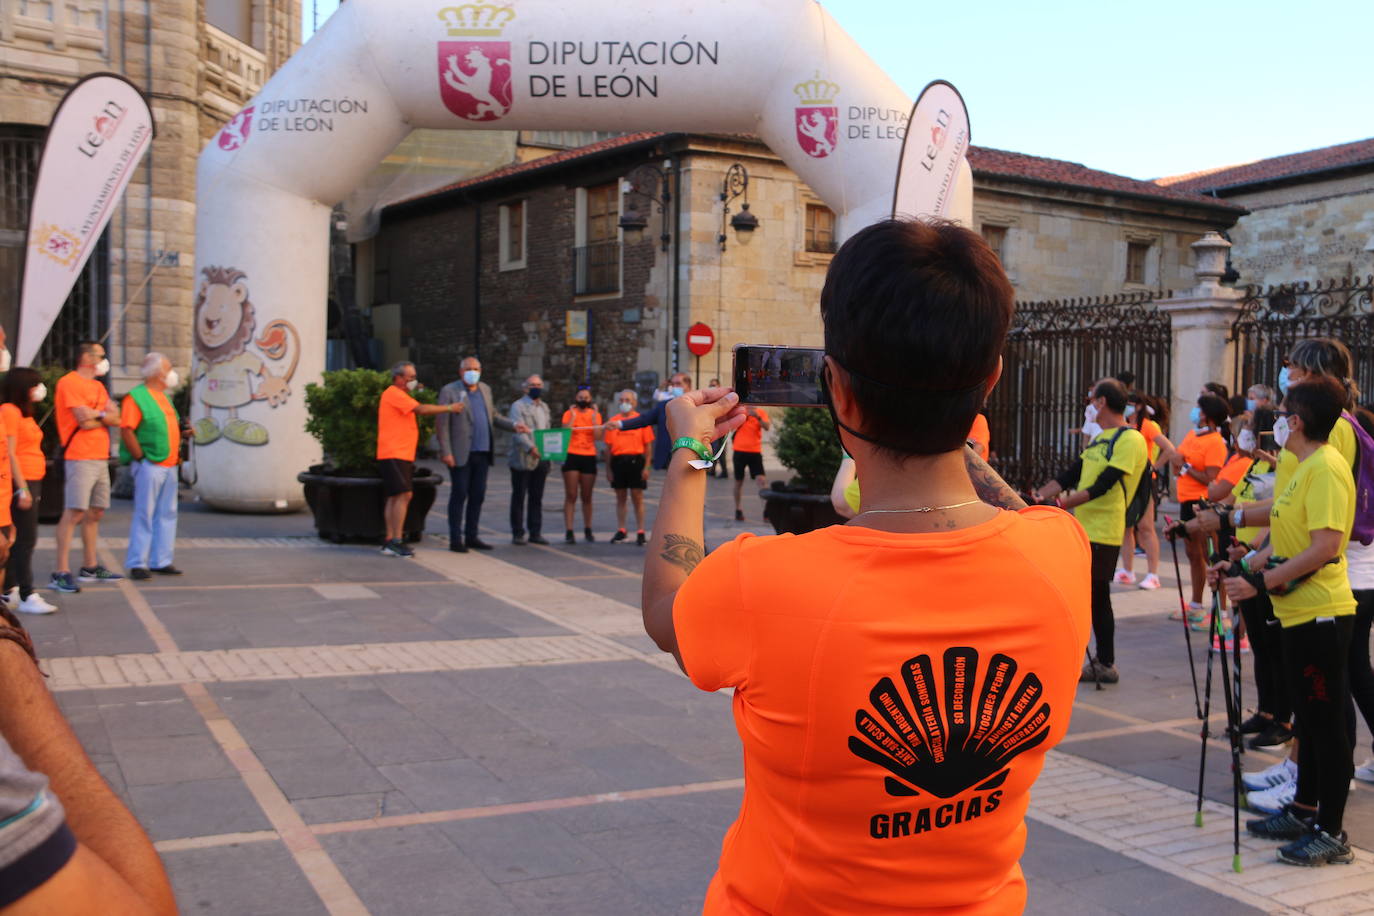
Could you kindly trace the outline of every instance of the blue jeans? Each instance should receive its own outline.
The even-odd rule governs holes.
[[[134,483],[134,505],[126,559],[126,568],[162,568],[172,565],[177,523],[177,499],[178,491],[177,468],[156,465],[143,460],[132,464]]]
[[[450,543],[454,545],[478,539],[478,528],[481,509],[484,501],[489,470],[492,464],[492,452],[471,452],[467,464],[451,468],[452,484],[448,508]]]

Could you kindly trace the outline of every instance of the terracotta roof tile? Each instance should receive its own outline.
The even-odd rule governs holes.
[[[1156,179],[1159,186],[1183,190],[1208,191],[1242,186],[1362,164],[1374,164],[1374,138],[1337,145],[1240,164],[1204,170]]]

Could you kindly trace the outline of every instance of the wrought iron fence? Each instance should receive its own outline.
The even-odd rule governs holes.
[[[987,405],[995,467],[1011,485],[1025,491],[1044,483],[1073,461],[1081,449],[1080,435],[1071,431],[1080,426],[1087,393],[1098,379],[1127,371],[1134,373],[1136,389],[1167,399],[1170,393],[1172,331],[1169,316],[1154,307],[1155,291],[1096,298],[1018,303],[1004,356],[1003,375]]]
[[[573,248],[573,295],[585,295],[618,292],[620,286],[620,255],[621,247],[619,242],[602,242]]]
[[[1374,275],[1263,287],[1247,286],[1241,314],[1232,328],[1232,341],[1235,346],[1235,378],[1241,391],[1252,384],[1261,383],[1275,387],[1285,357],[1296,341],[1311,337],[1330,337],[1342,341],[1350,350],[1353,358],[1355,378],[1365,398],[1374,396]]]

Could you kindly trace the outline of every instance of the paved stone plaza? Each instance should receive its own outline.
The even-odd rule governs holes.
[[[742,769],[727,696],[700,693],[642,635],[638,611],[641,547],[608,544],[614,521],[612,493],[598,481],[596,544],[515,547],[504,532],[508,492],[504,468],[496,468],[484,516],[494,553],[447,552],[444,487],[415,561],[387,558],[368,545],[334,546],[313,539],[310,516],[256,517],[218,515],[183,500],[178,579],[88,587],[79,595],[54,597],[62,613],[29,621],[58,699],[98,766],[149,830],[168,866],[183,912],[223,914],[688,914],[698,912],[723,836],[740,802]],[[1243,840],[1244,874],[1231,872],[1228,757],[1222,741],[1209,750],[1206,827],[1192,827],[1199,743],[1180,624],[1166,620],[1176,593],[1117,589],[1120,686],[1080,687],[1070,735],[1052,754],[1032,799],[1025,868],[1033,914],[1374,913],[1374,786],[1358,785],[1347,816],[1358,862],[1309,871],[1277,864],[1273,845]],[[747,523],[733,523],[729,481],[710,482],[707,541],[713,546],[743,530],[766,532],[757,498],[747,498]],[[104,527],[107,566],[120,568],[129,504],[117,502]],[[549,480],[545,536],[561,542],[562,480]],[[46,527],[34,567],[44,581],[50,568],[51,529]],[[1258,769],[1278,756],[1249,752],[1246,766]],[[994,582],[1012,601],[1018,583]]]

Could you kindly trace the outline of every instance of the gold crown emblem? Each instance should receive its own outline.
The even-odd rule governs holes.
[[[841,90],[837,84],[821,78],[818,71],[813,79],[801,82],[794,86],[794,91],[799,97],[801,106],[825,106],[832,105]]]
[[[446,24],[449,37],[461,37],[500,36],[505,26],[516,17],[515,11],[508,6],[470,3],[457,6],[445,7],[438,12],[438,18]]]

